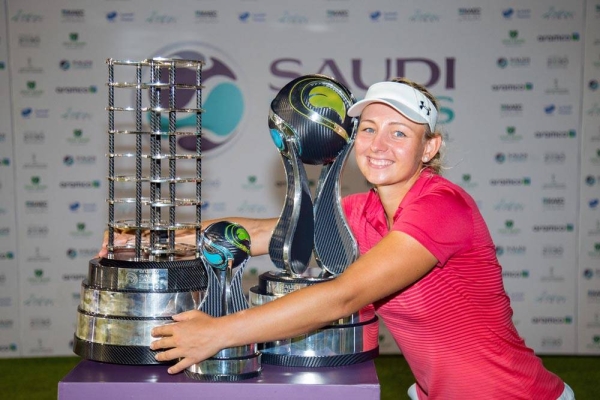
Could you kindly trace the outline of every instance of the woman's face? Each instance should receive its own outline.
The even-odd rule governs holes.
[[[404,187],[408,183],[412,184],[418,175],[422,166],[422,159],[426,151],[425,130],[425,125],[416,123],[408,119],[391,107],[382,103],[372,103],[365,108],[361,114],[355,144],[355,154],[358,166],[367,181],[379,188],[390,186]]]

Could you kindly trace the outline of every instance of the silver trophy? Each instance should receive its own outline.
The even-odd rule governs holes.
[[[240,225],[224,221],[209,225],[203,232],[200,242],[200,253],[208,278],[208,288],[206,296],[200,306],[200,310],[214,317],[219,317],[235,313],[247,309],[249,305],[242,289],[242,278],[245,265],[250,256],[250,237],[247,231]],[[261,356],[255,344],[220,350],[217,354],[186,369],[186,375],[195,379],[205,381],[235,381],[255,377],[259,375],[261,368]]]
[[[87,280],[82,281],[81,296],[73,347],[75,353],[86,359],[119,364],[156,364],[155,352],[149,349],[152,328],[172,321],[171,316],[182,311],[198,309],[205,296],[208,282],[197,247],[176,242],[176,231],[195,230],[197,244],[200,238],[201,218],[201,183],[202,61],[155,58],[141,61],[127,61],[107,60],[108,70],[108,256],[90,260]],[[178,154],[176,140],[183,136],[196,138],[196,151],[192,154]],[[176,129],[178,117],[182,115],[196,120],[191,130],[181,132]],[[115,232],[132,233],[132,241],[122,245],[115,245]],[[181,107],[179,97],[185,98],[190,107]]]
[[[347,109],[356,101],[348,89],[333,79],[322,75],[315,74],[298,77],[281,89],[270,105],[269,126],[272,138],[281,155],[287,178],[287,191],[284,205],[269,246],[269,254],[272,262],[279,269],[259,275],[259,284],[250,290],[250,300],[252,307],[264,304],[301,288],[333,279],[345,270],[358,256],[357,244],[348,226],[342,209],[339,185],[342,171],[354,141],[357,121],[347,115]],[[362,311],[355,313],[318,330],[298,337],[261,344],[262,362],[275,365],[313,367],[348,365],[372,359],[378,355],[378,320],[373,312]],[[323,166],[313,201],[303,163]],[[316,268],[308,267],[313,253],[317,264]]]

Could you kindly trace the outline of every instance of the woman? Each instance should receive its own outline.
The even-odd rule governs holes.
[[[503,287],[501,271],[489,231],[472,198],[460,188],[439,175],[441,136],[435,129],[438,109],[436,100],[425,88],[405,79],[373,84],[364,98],[349,109],[348,115],[360,118],[355,144],[355,156],[360,171],[373,186],[371,191],[346,197],[343,204],[349,224],[358,242],[361,256],[336,279],[297,291],[265,305],[216,319],[198,311],[189,311],[172,317],[176,323],[154,328],[152,334],[158,339],[150,345],[153,350],[165,349],[155,357],[160,361],[182,359],[169,369],[169,373],[177,373],[227,347],[272,341],[296,336],[311,331],[372,304],[389,329],[410,366],[417,382],[408,391],[412,399],[574,399],[569,387],[547,370],[519,336],[511,320],[512,311]],[[265,254],[276,220],[259,220],[230,218],[250,231],[253,255]]]

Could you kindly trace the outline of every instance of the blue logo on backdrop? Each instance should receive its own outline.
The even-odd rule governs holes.
[[[240,76],[240,67],[230,56],[218,48],[201,42],[183,42],[169,45],[155,52],[155,57],[161,57],[178,59],[201,60],[205,62],[202,73],[203,99],[202,108],[205,110],[202,115],[202,154],[209,157],[218,154],[228,149],[241,132],[247,106],[242,88],[244,79]],[[196,108],[196,97],[194,92],[189,90],[177,90],[175,107],[180,108]],[[196,114],[183,115],[178,115],[176,130],[181,131],[193,131],[196,124]],[[195,70],[180,68],[177,72],[177,82],[194,84],[196,80]],[[178,140],[178,146],[187,151],[196,152],[196,136],[181,136]],[[161,119],[161,131],[168,131],[169,122],[168,115],[162,114]],[[161,107],[168,107],[169,96],[165,93],[160,99]]]

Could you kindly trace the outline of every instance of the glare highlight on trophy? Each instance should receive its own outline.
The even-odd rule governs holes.
[[[333,279],[345,270],[358,256],[357,244],[348,226],[341,206],[340,183],[342,171],[354,142],[357,121],[347,115],[347,111],[356,100],[345,86],[331,78],[320,74],[312,74],[294,79],[281,89],[271,104],[269,115],[269,125],[271,136],[281,155],[287,179],[287,192],[282,211],[269,245],[269,257],[278,270],[260,274],[258,286],[251,288],[249,297],[252,307],[264,304],[299,289]],[[261,344],[262,363],[289,366],[318,367],[347,365],[370,360],[378,355],[378,320],[372,311],[361,310],[316,331],[294,338]],[[304,164],[322,165],[319,179],[313,201]],[[314,269],[308,266],[313,254],[317,265]]]
[[[155,58],[140,61],[108,60],[108,133],[108,223],[108,256],[90,260],[88,276],[82,283],[73,348],[75,353],[86,359],[119,364],[156,364],[155,352],[149,349],[152,328],[172,321],[172,315],[199,307],[206,294],[207,278],[196,246],[177,243],[176,231],[195,230],[197,244],[200,238],[201,211],[202,61]],[[176,140],[183,136],[196,137],[196,151],[191,154],[178,154]],[[185,132],[177,130],[177,119],[182,117],[195,119],[195,124]],[[115,233],[130,232],[131,240],[124,244],[115,245]]]
[[[206,295],[199,309],[215,318],[235,313],[247,309],[249,306],[242,288],[242,278],[245,265],[250,256],[250,235],[241,225],[225,221],[221,221],[207,226],[203,231],[199,246],[201,256],[208,279],[208,287]],[[204,381],[235,381],[255,377],[259,375],[261,368],[261,355],[257,350],[257,343],[243,346],[223,349],[210,358],[188,367],[185,372],[187,376]]]

